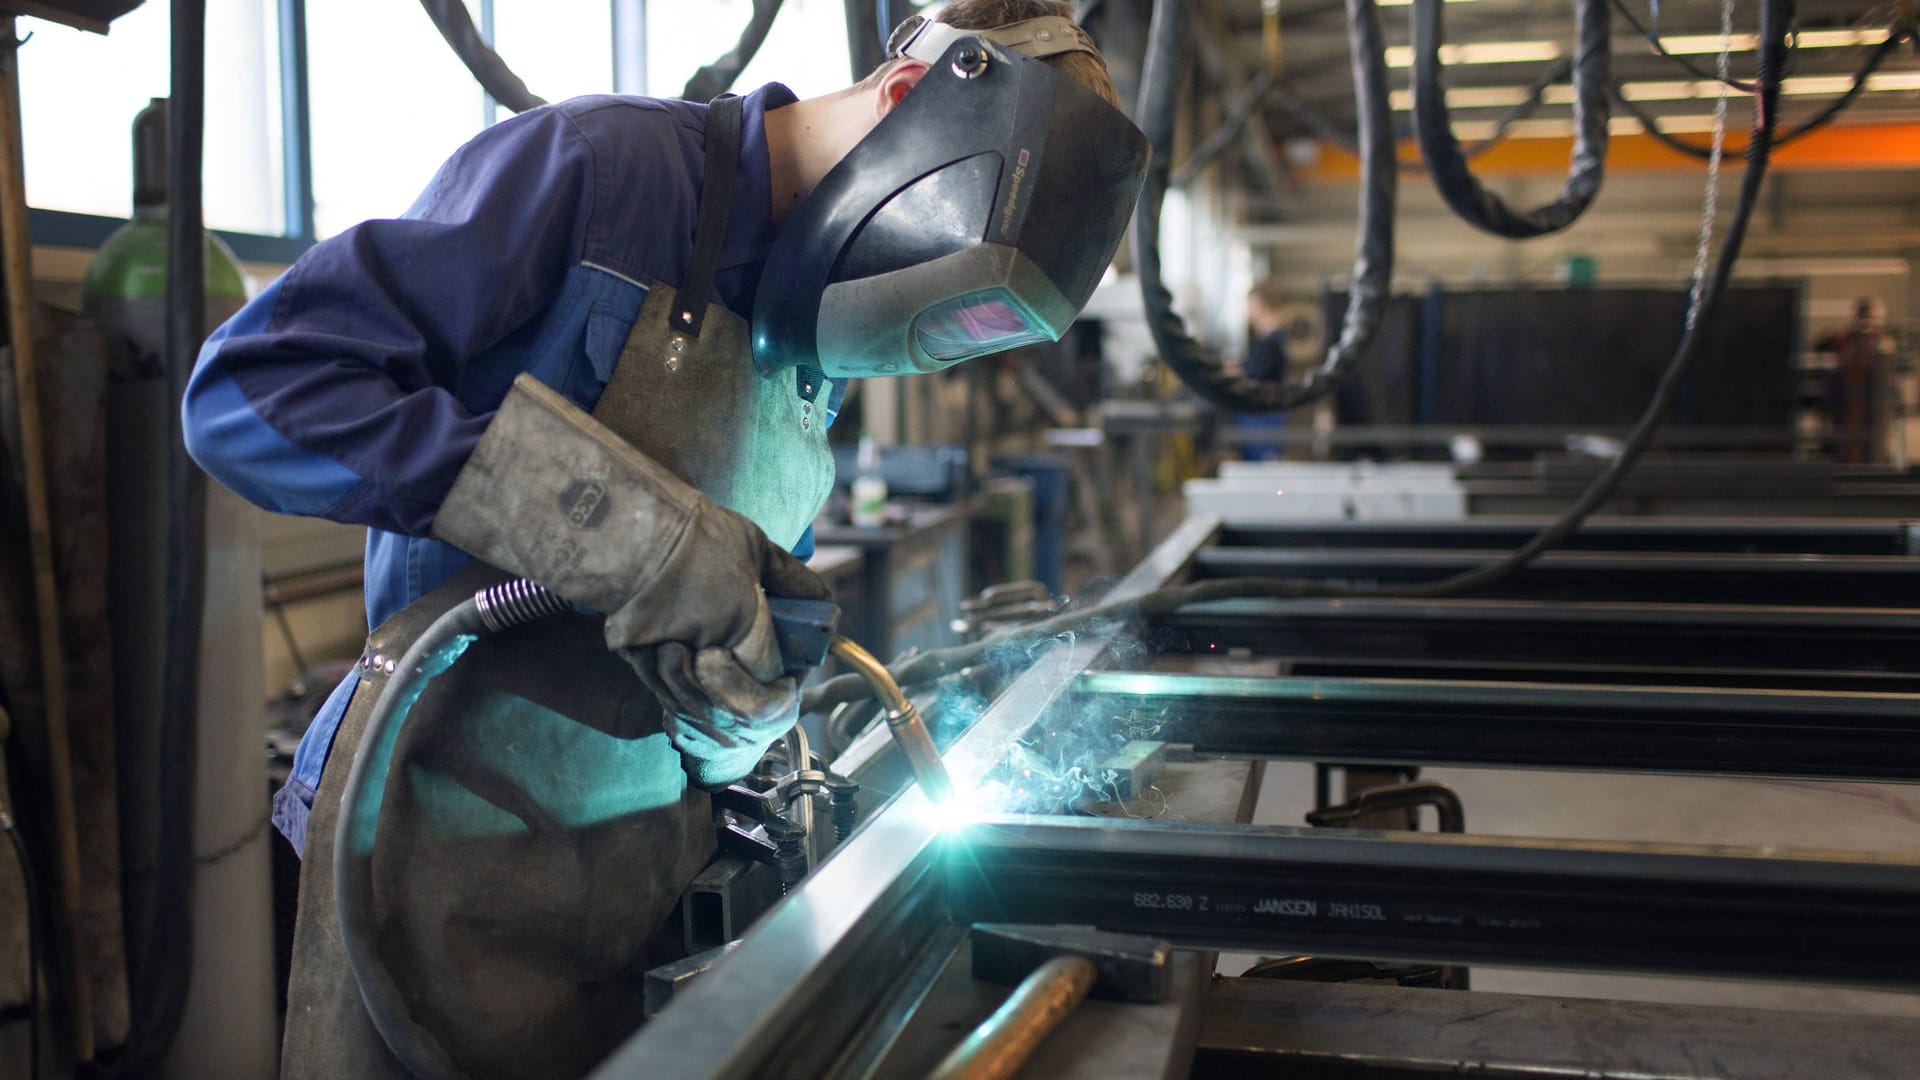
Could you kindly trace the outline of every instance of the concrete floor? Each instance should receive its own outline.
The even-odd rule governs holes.
[[[1920,855],[1920,786],[1482,769],[1439,768],[1425,770],[1421,777],[1449,784],[1462,798],[1470,834],[1807,848]],[[1484,968],[1472,971],[1474,990],[1633,1000],[1920,1017],[1920,994],[1824,986]],[[1306,763],[1269,763],[1255,821],[1270,824],[1301,824],[1312,805],[1313,769]],[[1244,969],[1248,958],[1222,956],[1221,971],[1232,975]]]

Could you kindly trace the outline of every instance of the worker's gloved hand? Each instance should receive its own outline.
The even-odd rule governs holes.
[[[668,732],[700,784],[724,783],[745,774],[768,745],[791,728],[799,710],[795,682],[784,671],[763,592],[811,600],[831,595],[824,582],[742,516],[719,506],[528,375],[519,377],[437,513],[433,534],[506,571],[531,578],[567,599],[605,613],[607,646],[627,660],[669,709]]]

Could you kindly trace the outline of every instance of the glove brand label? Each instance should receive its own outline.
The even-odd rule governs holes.
[[[570,525],[576,528],[589,530],[594,529],[603,523],[610,509],[610,502],[605,485],[598,481],[587,479],[576,479],[559,496],[559,504]]]

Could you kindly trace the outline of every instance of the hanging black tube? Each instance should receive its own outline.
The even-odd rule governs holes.
[[[151,925],[131,939],[147,945],[142,955],[130,956],[130,1029],[120,1071],[134,1076],[157,1067],[176,1039],[191,987],[193,948],[193,845],[206,550],[206,477],[186,453],[181,410],[185,388],[206,333],[202,171],[205,97],[204,90],[205,0],[175,0],[170,9],[171,90],[167,110],[169,194],[164,363],[168,405],[165,641],[157,777],[158,805],[131,810],[157,816]]]
[[[1169,180],[1175,114],[1189,18],[1183,0],[1160,0],[1154,6],[1137,115],[1153,149],[1134,225],[1134,259],[1150,329],[1164,362],[1189,388],[1218,407],[1245,413],[1273,413],[1319,400],[1336,389],[1350,364],[1372,339],[1389,293],[1393,255],[1393,221],[1397,182],[1394,136],[1385,69],[1382,35],[1374,0],[1347,0],[1350,48],[1358,117],[1362,177],[1358,237],[1347,311],[1339,339],[1329,348],[1325,362],[1299,382],[1256,380],[1229,371],[1190,336],[1161,277],[1159,219]]]
[[[728,91],[759,50],[782,6],[783,0],[754,0],[753,11],[735,46],[711,64],[701,67],[686,83],[681,96],[685,100],[704,103]]]
[[[533,94],[497,53],[485,43],[464,3],[459,0],[421,0],[421,5],[443,38],[485,91],[499,104],[516,113],[525,112],[546,104],[545,99]]]
[[[1911,32],[1909,28],[1897,25],[1889,28],[1887,37],[1877,44],[1856,71],[1847,90],[1829,102],[1816,113],[1777,136],[1773,144],[1775,149],[1786,146],[1830,123],[1856,100],[1873,74]],[[1657,118],[1637,103],[1628,99],[1621,83],[1613,82],[1611,91],[1625,110],[1640,122],[1646,133],[1674,151],[1704,160],[1711,156],[1710,148],[1688,142],[1660,129]],[[1728,86],[1739,85],[1730,80]]]
[[[1657,54],[1677,63],[1698,79],[1714,82],[1720,81],[1717,73],[1705,69],[1686,56],[1669,52],[1660,37],[1639,20],[1624,0],[1611,0],[1615,9],[1634,31],[1648,42]],[[1726,83],[1730,88],[1749,94],[1755,92],[1754,84],[1730,78]]]
[[[1598,193],[1603,177],[1609,134],[1611,13],[1607,0],[1575,0],[1578,39],[1573,68],[1575,142],[1568,176],[1556,201],[1528,212],[1516,212],[1481,184],[1469,168],[1453,131],[1443,85],[1440,55],[1443,0],[1414,0],[1412,11],[1414,125],[1422,155],[1443,199],[1461,218],[1479,229],[1509,238],[1524,239],[1561,231],[1577,220]]]

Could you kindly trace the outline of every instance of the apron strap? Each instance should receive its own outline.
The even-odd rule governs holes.
[[[705,139],[704,170],[693,249],[686,278],[677,291],[676,309],[670,317],[670,325],[676,330],[697,338],[708,306],[713,297],[713,281],[723,246],[732,191],[738,165],[740,135],[743,121],[743,99],[733,95],[723,95],[709,103]]]

